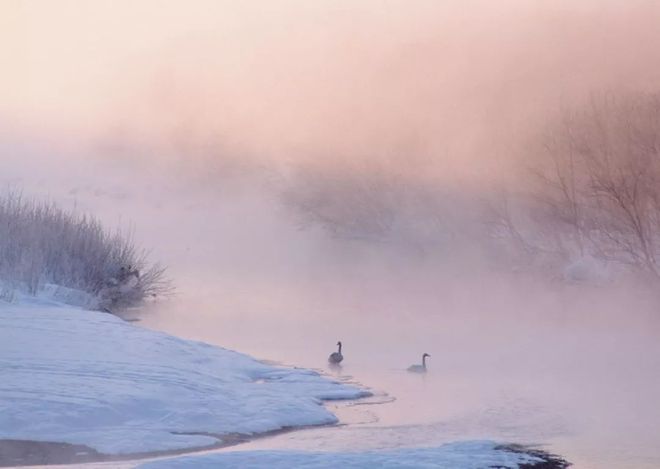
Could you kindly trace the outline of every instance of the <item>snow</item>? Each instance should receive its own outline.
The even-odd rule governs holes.
[[[543,460],[534,456],[507,451],[498,447],[496,443],[487,441],[466,441],[446,444],[436,447],[357,452],[315,452],[293,451],[245,451],[217,452],[200,455],[158,460],[140,465],[139,469],[161,469],[250,468],[289,469],[294,467],[315,468],[357,468],[376,467],[399,468],[435,468],[458,469],[516,468],[522,463],[539,463]]]
[[[49,283],[46,283],[41,289],[39,293],[39,300],[50,300],[56,307],[59,303],[78,307],[85,309],[92,309],[98,307],[98,299],[94,296],[80,290],[65,287]]]
[[[65,306],[55,301],[60,292],[44,298],[22,299],[19,304],[0,303],[0,370],[0,439],[19,439],[83,444],[105,454],[122,454],[171,450],[207,446],[218,443],[217,435],[259,433],[295,426],[333,424],[338,419],[321,405],[324,399],[351,399],[370,395],[366,391],[329,380],[310,370],[269,366],[243,354],[202,343],[186,340],[135,326],[112,315]]]
[[[580,283],[596,285],[603,285],[609,280],[612,274],[613,267],[606,262],[588,255],[584,255],[574,260],[566,266],[563,270],[562,276],[564,280],[570,283]]]

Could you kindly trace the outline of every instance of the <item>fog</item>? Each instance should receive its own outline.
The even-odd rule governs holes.
[[[208,166],[248,165],[263,161],[281,163],[295,161],[334,164],[361,159],[388,160],[398,171],[426,163],[442,176],[486,176],[511,170],[507,163],[520,141],[547,121],[557,109],[598,91],[617,88],[652,89],[660,71],[654,48],[660,34],[656,27],[659,7],[652,1],[529,2],[523,1],[416,2],[412,5],[403,1],[321,2],[284,1],[265,6],[259,2],[170,2],[166,5],[150,0],[89,3],[71,0],[48,5],[27,1],[3,2],[3,56],[8,56],[0,95],[6,130],[30,132],[35,138],[55,138],[84,147],[84,152],[130,163],[140,160],[161,164],[177,162],[208,172]]]
[[[380,411],[381,424],[429,424],[447,440],[450,436],[492,436],[545,444],[588,467],[657,466],[660,456],[648,438],[658,435],[658,415],[649,409],[658,390],[658,295],[637,277],[617,276],[599,263],[597,282],[563,283],[562,271],[537,276],[508,262],[507,255],[475,241],[482,218],[480,201],[491,199],[494,188],[527,189],[535,183],[527,171],[537,157],[537,138],[564,109],[581,105],[598,93],[655,92],[660,74],[660,5],[653,0],[533,1],[280,1],[276,2],[116,0],[46,2],[11,0],[0,3],[0,56],[4,57],[0,85],[0,184],[38,198],[52,198],[68,208],[96,214],[109,226],[132,230],[137,241],[167,266],[178,291],[175,299],[150,306],[142,320],[147,325],[294,365],[321,367],[337,338],[345,341],[355,379],[398,396],[399,404]],[[332,181],[348,181],[369,188],[372,205],[401,208],[387,235],[347,236],[293,210],[316,197],[344,208],[364,199]],[[438,375],[421,391],[389,371],[406,367],[427,350]],[[428,225],[425,199],[431,195],[451,207],[452,233]],[[495,423],[467,431],[438,431],[459,413],[490,415]],[[522,401],[530,404],[519,412],[541,420],[522,424],[510,415]],[[428,427],[417,427],[417,433],[402,433],[400,440],[415,444]],[[438,401],[421,409],[413,403],[420,396]],[[469,388],[486,390],[461,401]],[[589,403],[577,396],[586,393],[595,397]]]
[[[497,183],[512,190],[535,183],[527,171],[535,157],[535,139],[562,110],[586,101],[596,92],[651,91],[660,73],[660,63],[654,50],[660,34],[656,26],[660,7],[653,1],[533,2],[401,2],[397,1],[321,2],[282,1],[267,6],[257,2],[139,2],[96,2],[64,1],[46,5],[26,0],[2,3],[4,72],[0,98],[0,145],[3,161],[2,184],[39,197],[54,197],[67,206],[95,213],[110,225],[131,226],[140,242],[171,267],[174,277],[219,272],[282,278],[288,274],[336,277],[344,268],[369,269],[366,277],[413,272],[443,285],[460,270],[457,286],[484,273],[487,255],[466,233],[482,216],[473,201],[491,197]],[[451,207],[459,235],[422,245],[390,242],[411,236],[408,231],[382,243],[340,241],[291,211],[281,193],[314,193],[327,176],[370,184],[375,174],[386,182],[369,195],[378,200],[393,184],[423,197],[440,193]],[[399,224],[416,224],[416,239],[438,235],[425,224],[426,212],[415,210]],[[343,203],[342,187],[329,184],[319,195]]]

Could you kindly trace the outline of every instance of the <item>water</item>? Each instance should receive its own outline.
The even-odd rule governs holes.
[[[491,278],[457,290],[466,281],[460,275],[440,281],[404,281],[402,271],[388,279],[370,277],[363,270],[291,280],[218,278],[209,285],[183,291],[175,302],[154,307],[143,316],[143,325],[245,352],[262,359],[319,370],[337,378],[372,388],[375,398],[363,402],[329,404],[342,420],[339,427],[313,429],[257,440],[231,450],[270,449],[350,450],[435,444],[462,439],[484,438],[507,442],[539,445],[572,461],[577,468],[650,469],[660,467],[660,343],[660,332],[652,304],[637,294],[619,293],[596,287],[574,289],[536,284],[521,277]],[[325,361],[339,339],[343,341],[345,360],[340,369],[329,369]],[[423,351],[431,354],[425,376],[405,372],[408,365],[420,362]]]
[[[488,270],[475,247],[452,244],[449,249],[423,253],[394,247],[327,239],[327,234],[311,230],[299,231],[276,203],[248,195],[222,202],[188,193],[169,200],[167,213],[151,206],[162,197],[158,194],[94,203],[94,211],[110,222],[122,218],[140,220],[136,234],[139,243],[154,249],[154,258],[169,264],[179,295],[142,313],[142,325],[244,352],[256,357],[288,365],[315,368],[332,375],[326,361],[339,339],[344,343],[345,360],[338,377],[372,388],[382,405],[330,404],[346,425],[295,432],[253,442],[231,450],[259,448],[350,449],[426,445],[471,438],[486,438],[508,442],[537,444],[570,460],[577,468],[620,469],[660,468],[660,310],[658,296],[636,285],[566,286],[556,281],[536,281],[524,274],[501,274],[504,268]],[[403,370],[420,361],[423,352],[431,354],[427,375],[410,375]]]

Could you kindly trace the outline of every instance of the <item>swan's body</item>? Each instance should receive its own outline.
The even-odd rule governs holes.
[[[421,365],[417,364],[409,366],[407,370],[407,371],[417,373],[426,373],[427,371],[426,362],[426,358],[431,356],[429,354],[425,353],[424,353],[422,357],[422,363]]]
[[[329,356],[328,361],[333,364],[337,364],[341,362],[343,360],[343,356],[341,352],[342,346],[342,344],[340,340],[337,344],[338,348],[338,351],[333,353]]]

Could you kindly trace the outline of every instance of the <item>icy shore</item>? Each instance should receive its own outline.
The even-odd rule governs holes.
[[[438,469],[486,469],[490,468],[513,469],[524,467],[565,468],[564,462],[540,453],[515,451],[488,441],[464,441],[428,448],[409,448],[390,450],[355,452],[315,452],[293,451],[234,451],[159,460],[139,465],[139,469],[192,469],[251,468],[288,469],[292,467],[299,467],[319,469],[385,467],[393,469],[433,468]]]
[[[364,390],[331,381],[313,371],[269,366],[243,354],[202,343],[186,340],[138,327],[109,314],[88,311],[42,299],[26,299],[14,304],[0,302],[0,439],[67,443],[86,446],[107,455],[155,452],[206,447],[222,444],[223,435],[256,434],[292,427],[336,423],[336,417],[322,406],[322,400],[358,398],[370,394]]]

